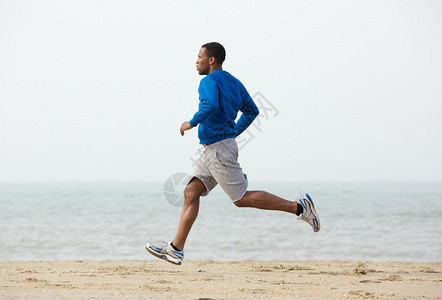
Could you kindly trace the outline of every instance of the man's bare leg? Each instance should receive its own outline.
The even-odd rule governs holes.
[[[184,204],[181,213],[179,224],[176,235],[173,241],[173,245],[180,250],[183,250],[187,237],[190,231],[193,224],[197,217],[199,209],[199,203],[201,194],[206,190],[205,186],[201,180],[195,177],[189,182],[184,191]]]
[[[239,200],[233,203],[239,207],[251,207],[260,209],[271,210],[276,210],[283,211],[295,214],[297,213],[297,203],[292,201],[286,200],[270,193],[263,191],[247,191],[245,195]]]

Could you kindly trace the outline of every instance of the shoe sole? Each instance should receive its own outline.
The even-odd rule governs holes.
[[[314,225],[313,227],[313,231],[316,232],[320,231],[320,222],[317,214],[315,208],[313,201],[309,195],[307,194],[305,194],[305,195],[311,204],[310,207],[312,213],[314,217],[313,220]]]
[[[177,265],[181,265],[181,260],[180,262],[176,262],[171,260],[166,256],[168,255],[163,254],[159,254],[155,252],[148,248],[147,244],[146,243],[145,247],[148,252],[156,257],[164,260],[170,263]]]

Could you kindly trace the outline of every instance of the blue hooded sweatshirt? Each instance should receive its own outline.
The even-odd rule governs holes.
[[[198,88],[200,104],[198,110],[189,122],[192,127],[199,125],[198,132],[198,136],[200,140],[200,144],[211,144],[229,138],[235,138],[243,132],[253,121],[259,113],[258,108],[242,83],[237,79],[226,71],[217,70],[212,72],[202,79]],[[237,123],[234,122],[239,111],[243,112]]]

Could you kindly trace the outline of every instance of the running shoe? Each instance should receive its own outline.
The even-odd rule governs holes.
[[[181,265],[184,255],[184,251],[177,251],[171,246],[171,242],[167,243],[164,243],[157,246],[149,243],[146,243],[145,247],[148,252],[157,257],[164,260],[177,265]]]
[[[312,228],[314,232],[318,232],[320,229],[320,222],[317,214],[315,208],[314,204],[311,198],[308,194],[304,194],[306,195],[302,197],[295,202],[299,203],[303,208],[303,212],[298,218],[298,220],[302,220],[308,223]]]

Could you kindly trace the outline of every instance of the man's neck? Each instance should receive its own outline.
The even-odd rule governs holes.
[[[216,65],[211,65],[210,68],[209,74],[213,72],[214,71],[218,71],[216,70],[223,71],[222,66],[217,65],[215,66]]]

